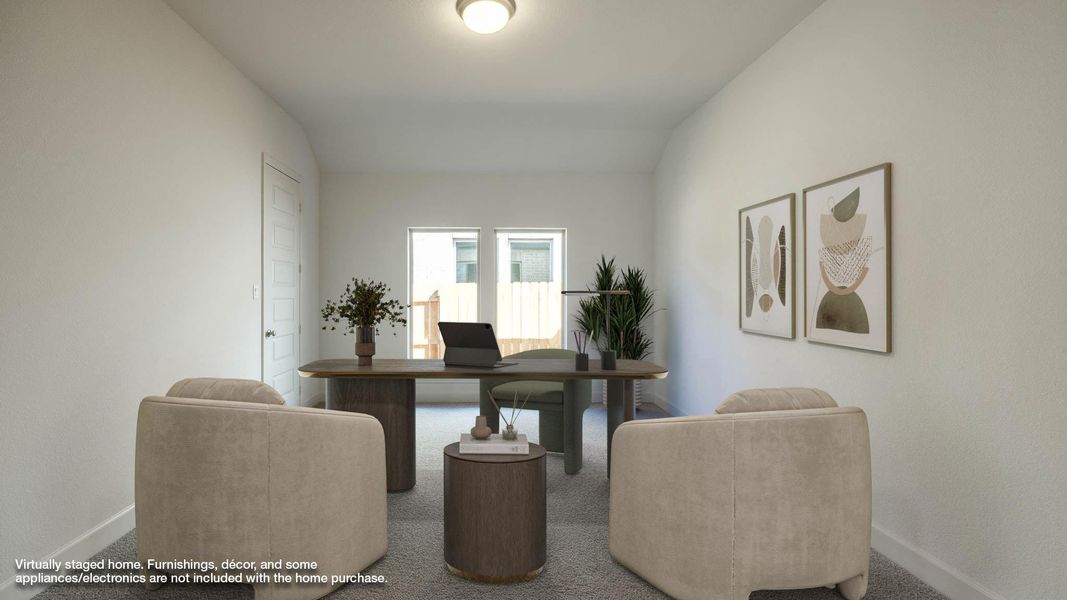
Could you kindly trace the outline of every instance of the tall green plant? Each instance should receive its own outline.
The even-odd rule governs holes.
[[[645,330],[645,326],[648,320],[655,311],[654,304],[654,291],[649,288],[643,270],[628,266],[622,273],[616,289],[630,290],[630,296],[619,296],[613,301],[611,330],[614,341],[614,348],[619,358],[642,360],[651,353],[652,340]]]
[[[586,333],[600,351],[608,350],[604,336],[604,330],[606,319],[605,313],[606,309],[604,296],[596,295],[580,299],[578,309],[575,317],[578,327]],[[596,266],[591,290],[607,290],[614,289],[617,270],[614,257],[610,261],[602,254],[600,261]]]
[[[654,290],[649,288],[645,274],[640,268],[628,267],[619,272],[614,259],[608,259],[602,255],[595,271],[593,284],[589,289],[606,290],[630,290],[630,296],[611,296],[611,340],[605,334],[606,307],[607,297],[600,295],[580,299],[578,310],[575,316],[578,325],[595,343],[599,351],[614,350],[620,359],[644,359],[650,354],[652,341],[645,330],[648,319],[655,313]]]

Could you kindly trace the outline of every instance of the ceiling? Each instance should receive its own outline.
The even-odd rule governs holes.
[[[181,16],[305,127],[323,171],[402,172],[560,172],[653,170],[673,128],[819,5],[822,0],[520,0],[514,20],[502,31],[486,37],[469,31],[458,17],[452,0],[165,0]]]

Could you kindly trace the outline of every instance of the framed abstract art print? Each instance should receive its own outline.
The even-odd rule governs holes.
[[[881,352],[891,352],[890,257],[890,234],[891,164],[885,163],[805,189],[803,193],[805,275],[804,309],[805,335],[811,341]]]
[[[795,335],[795,263],[793,250],[795,225],[795,194],[789,194],[741,209],[738,214],[740,250],[739,270],[740,288],[739,311],[739,328],[743,331],[793,339]]]

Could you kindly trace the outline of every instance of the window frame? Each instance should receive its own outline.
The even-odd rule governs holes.
[[[485,251],[482,239],[482,227],[477,227],[408,226],[407,231],[407,255],[406,296],[408,325],[406,329],[405,342],[405,356],[409,359],[413,358],[413,328],[414,310],[413,300],[414,252],[413,243],[415,233],[475,233],[473,238],[477,243],[477,252],[478,276],[475,282],[478,287],[475,312],[479,321],[484,320],[483,284],[482,279],[484,270],[481,266],[485,257]]]
[[[568,239],[568,229],[564,227],[493,227],[492,232],[492,242],[490,248],[491,281],[485,288],[491,292],[487,308],[489,312],[489,319],[482,319],[494,325],[494,330],[498,329],[497,324],[496,287],[499,282],[498,247],[497,238],[500,233],[535,234],[560,234],[560,240],[559,248],[560,254],[560,278],[562,291],[568,289],[567,285]],[[563,295],[561,299],[560,321],[561,320],[560,346],[566,349],[570,323],[568,306],[569,296]],[[479,268],[479,276],[482,277],[485,269]],[[485,317],[485,313],[479,312],[480,317]],[[507,259],[510,265],[510,253]],[[554,251],[554,244],[549,248]],[[482,287],[479,288],[481,294]]]

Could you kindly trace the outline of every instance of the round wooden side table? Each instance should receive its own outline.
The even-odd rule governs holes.
[[[529,455],[481,454],[460,454],[458,442],[444,448],[444,558],[450,572],[474,581],[497,583],[525,581],[536,577],[543,569],[546,559],[546,452],[542,446],[531,443]]]

